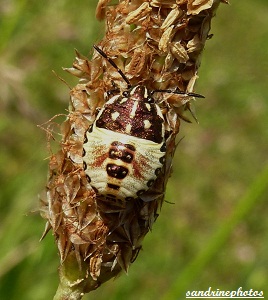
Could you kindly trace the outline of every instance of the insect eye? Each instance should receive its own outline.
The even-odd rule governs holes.
[[[129,92],[127,91],[125,91],[121,94],[125,97],[129,97]]]

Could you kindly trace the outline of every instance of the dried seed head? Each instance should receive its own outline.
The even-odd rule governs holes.
[[[91,61],[77,52],[73,67],[65,70],[79,78],[79,84],[70,91],[69,115],[61,128],[62,139],[60,152],[51,155],[50,162],[49,178],[47,186],[47,199],[42,200],[42,215],[48,223],[44,234],[51,228],[56,239],[62,263],[61,274],[63,283],[69,272],[63,270],[71,261],[75,260],[80,271],[82,269],[83,287],[80,282],[74,282],[84,293],[96,288],[104,282],[117,275],[122,270],[126,272],[139,253],[143,239],[157,218],[164,198],[166,184],[171,171],[172,160],[176,146],[176,137],[179,131],[180,119],[187,120],[182,113],[187,109],[192,112],[190,105],[191,95],[165,92],[153,93],[154,100],[165,121],[165,157],[161,158],[163,162],[163,168],[155,170],[157,174],[156,180],[148,185],[148,190],[127,201],[97,194],[86,171],[87,166],[85,162],[83,145],[87,138],[86,131],[90,131],[98,113],[107,100],[106,95],[118,95],[118,90],[125,91],[128,83],[105,57],[95,50]],[[149,91],[162,90],[174,90],[178,87],[181,91],[192,92],[197,76],[202,51],[209,32],[211,19],[219,3],[226,0],[178,0],[118,1],[117,5],[108,5],[109,0],[100,0],[95,15],[100,19],[106,18],[106,33],[99,46],[108,58],[113,60],[126,76],[131,85],[144,85]],[[146,119],[142,124],[148,129],[150,125]],[[101,157],[97,155],[96,164],[101,164]],[[133,115],[137,110],[133,108]],[[114,113],[113,118],[118,118]]]

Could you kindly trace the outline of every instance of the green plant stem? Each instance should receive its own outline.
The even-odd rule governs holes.
[[[60,283],[57,290],[56,294],[53,300],[79,300],[83,298],[84,292],[83,293],[85,282],[85,269],[79,268],[77,260],[75,255],[72,251],[67,257],[64,262],[59,268],[59,273]]]
[[[220,250],[231,234],[236,225],[248,215],[252,210],[258,201],[266,190],[268,185],[268,164],[256,179],[251,185],[248,189],[244,195],[238,202],[233,212],[228,219],[223,222],[222,223],[203,251],[200,252],[196,257],[182,272],[172,285],[168,292],[164,295],[163,300],[175,299],[181,299],[181,296],[185,298],[185,294],[187,290],[204,268],[213,258]]]
[[[61,283],[58,287],[56,294],[53,299],[54,300],[78,300],[82,299],[83,294],[78,290],[77,289],[73,290],[69,287],[66,285],[62,285]]]

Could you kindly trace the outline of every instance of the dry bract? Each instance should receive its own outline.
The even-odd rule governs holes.
[[[148,72],[148,69],[145,67],[148,65],[147,61],[149,58],[141,48],[138,48],[134,50],[133,55],[131,58],[130,62],[126,65],[125,70],[129,75],[129,78],[131,78],[137,75],[137,74],[141,74],[143,72]]]
[[[176,59],[181,63],[186,63],[188,61],[189,57],[186,50],[181,44],[180,42],[174,42],[176,43],[171,43],[171,47],[170,48],[171,52]]]
[[[101,20],[105,18],[105,14],[106,6],[111,0],[99,0],[97,5],[96,12],[95,14],[97,19]]]
[[[149,0],[150,5],[153,7],[165,7],[172,8],[172,9],[177,7],[176,1],[168,0],[151,0],[151,1]]]
[[[213,3],[217,1],[209,0],[189,0],[187,4],[187,8],[188,10],[187,14],[191,14],[196,15],[200,13],[201,11],[206,10],[212,7]]]
[[[175,8],[171,10],[166,18],[162,24],[160,28],[160,29],[164,29],[174,24],[174,22],[178,19],[180,15],[182,15],[183,12],[179,9],[176,6]]]
[[[159,42],[159,50],[164,51],[162,52],[167,52],[168,50],[168,46],[171,41],[174,34],[174,27],[172,24],[172,26],[166,29],[161,37],[161,38]]]
[[[202,44],[198,35],[197,33],[187,44],[187,52],[189,53],[199,51],[203,49],[203,44]]]
[[[145,17],[147,17],[151,11],[152,9],[149,5],[149,3],[148,2],[144,2],[142,5],[135,10],[129,13],[127,17],[126,18],[126,22],[127,24],[131,24],[139,21]]]

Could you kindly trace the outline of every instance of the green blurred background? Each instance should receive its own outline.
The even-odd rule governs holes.
[[[97,290],[84,297],[84,299],[116,299],[167,300],[184,299],[186,291],[214,289],[235,290],[241,287],[245,290],[262,290],[268,298],[268,216],[267,190],[268,114],[268,5],[267,0],[233,0],[230,5],[220,5],[212,24],[213,38],[207,42],[195,91],[207,97],[194,103],[199,123],[182,123],[181,137],[185,137],[178,147],[174,163],[174,172],[168,184],[166,200],[175,204],[165,203],[153,230],[145,239],[143,250],[127,275],[122,274],[118,279],[107,283]],[[40,1],[26,0],[2,0],[0,4],[0,141],[1,145],[0,170],[0,300],[34,300],[52,299],[58,284],[57,269],[59,262],[56,246],[50,233],[40,244],[38,241],[42,233],[45,223],[37,213],[31,213],[38,208],[38,195],[46,183],[48,156],[45,132],[36,127],[56,114],[67,112],[69,89],[52,74],[53,69],[73,87],[78,81],[60,68],[72,66],[75,48],[85,55],[90,55],[93,44],[103,38],[104,24],[96,21],[94,15],[96,0],[75,1],[69,0]]]

